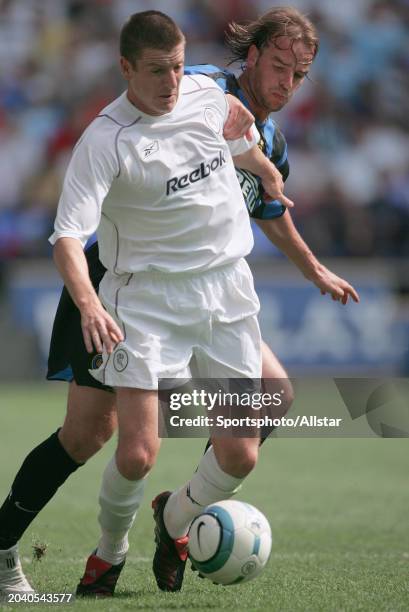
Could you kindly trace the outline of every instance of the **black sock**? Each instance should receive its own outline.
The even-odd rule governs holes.
[[[69,456],[60,443],[57,431],[30,452],[24,461],[14,480],[10,493],[0,509],[0,550],[8,549],[16,544],[36,516],[54,495],[59,487],[68,477],[72,473],[82,465],[77,463]]]

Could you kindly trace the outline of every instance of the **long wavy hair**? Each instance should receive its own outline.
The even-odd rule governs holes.
[[[287,48],[280,46],[280,40],[288,36],[292,44],[296,41],[301,41],[312,49],[313,59],[318,51],[319,40],[316,28],[310,20],[296,9],[291,7],[275,7],[257,19],[244,25],[233,22],[229,24],[225,39],[227,46],[231,52],[230,63],[237,61],[244,62],[247,57],[250,46],[254,44],[260,50],[271,42],[279,48]]]

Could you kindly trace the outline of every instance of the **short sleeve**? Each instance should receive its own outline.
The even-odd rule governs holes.
[[[59,202],[53,232],[49,239],[50,243],[54,245],[59,238],[66,237],[77,238],[84,247],[88,239],[96,230],[99,224],[103,202],[118,171],[118,166],[114,151],[110,151],[106,144],[102,146],[85,135],[79,142],[74,150],[65,178],[62,192]]]

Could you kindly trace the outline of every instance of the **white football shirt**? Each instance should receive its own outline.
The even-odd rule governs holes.
[[[66,175],[55,222],[55,230],[49,240],[53,245],[61,237],[75,237],[85,245],[87,238],[97,230],[100,260],[114,274],[153,270],[167,272],[200,271],[231,263],[248,254],[253,246],[253,238],[248,215],[231,156],[245,152],[258,141],[256,129],[251,143],[244,138],[227,143],[222,134],[228,111],[227,101],[221,89],[208,76],[183,76],[178,101],[171,113],[154,117],[141,112],[128,100],[126,92],[105,108],[86,130],[76,146]]]

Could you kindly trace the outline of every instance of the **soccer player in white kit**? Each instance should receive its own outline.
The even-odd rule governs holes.
[[[69,386],[66,418],[63,426],[30,452],[14,479],[11,491],[0,509],[0,592],[33,590],[22,572],[17,550],[17,543],[28,526],[55,493],[60,485],[103,445],[112,434],[116,425],[115,395],[88,374],[88,368],[100,358],[86,354],[82,339],[80,313],[64,288],[55,325],[49,363],[49,379],[58,378],[63,373],[64,380],[69,380],[70,373],[64,368],[71,363],[74,378]],[[263,121],[267,113],[274,111],[283,103],[275,97],[275,92],[287,93],[286,103],[301,84],[299,70],[305,70],[305,65],[288,50],[282,49],[273,44],[275,37],[288,34],[287,43],[301,36],[306,52],[317,43],[317,35],[311,23],[292,8],[276,9],[244,27],[234,26],[234,49],[244,71],[240,79],[249,83],[244,96],[258,121]],[[285,213],[281,217],[258,222],[267,235],[323,293],[328,291],[335,300],[350,295],[355,299],[353,290],[346,282],[326,269],[316,260],[291,224],[289,215]],[[95,553],[90,556],[80,588],[90,594],[113,594],[126,552],[125,538],[119,535],[110,548],[104,535]],[[241,128],[248,119],[244,107],[236,106],[239,114],[230,106],[237,98],[230,96],[229,100],[231,115],[223,130],[233,139],[245,131]],[[263,378],[285,378],[287,374],[267,345],[263,344]],[[113,504],[108,492],[119,477],[111,462],[104,477],[100,498],[102,506]],[[86,251],[91,277],[96,287],[106,269],[96,259],[98,252],[95,245]],[[274,157],[281,160],[281,148],[274,145]],[[278,184],[275,198],[281,201],[282,189]],[[125,500],[122,496],[119,511],[123,517]],[[254,53],[257,48],[260,52],[254,64]],[[229,90],[233,90],[238,86],[231,82]],[[92,352],[93,343],[88,336],[89,345]],[[92,581],[87,580],[89,575],[95,576]],[[266,92],[269,98],[265,109]],[[28,514],[21,507],[31,509]],[[131,504],[127,509],[132,516]],[[287,399],[292,394],[286,390]],[[132,485],[129,491],[133,499]]]
[[[119,432],[117,452],[111,464],[112,499],[106,501],[104,515],[99,517],[109,546],[123,552],[128,524],[118,525],[117,514],[111,524],[110,502],[114,509],[131,490],[135,512],[141,501],[145,478],[154,463],[159,449],[157,388],[159,378],[186,378],[193,355],[201,377],[261,378],[260,334],[257,319],[259,305],[249,269],[244,259],[254,245],[248,215],[232,162],[258,175],[267,194],[275,184],[277,171],[254,143],[243,139],[227,144],[222,135],[227,109],[225,97],[216,84],[205,76],[183,77],[185,37],[171,19],[155,10],[131,16],[121,34],[121,66],[129,90],[102,111],[77,144],[66,177],[51,241],[55,246],[55,260],[73,300],[81,311],[85,344],[104,345],[104,360],[94,377],[116,388]],[[167,497],[156,501],[157,538],[167,538],[166,568],[163,554],[155,557],[154,572],[160,589],[177,590],[182,582],[189,524],[205,505],[232,496],[257,462],[259,440],[255,438],[214,439],[186,488],[196,494],[173,497],[171,510],[165,508]],[[83,247],[87,239],[97,228],[101,261],[108,270],[101,283],[98,299],[89,280]]]

